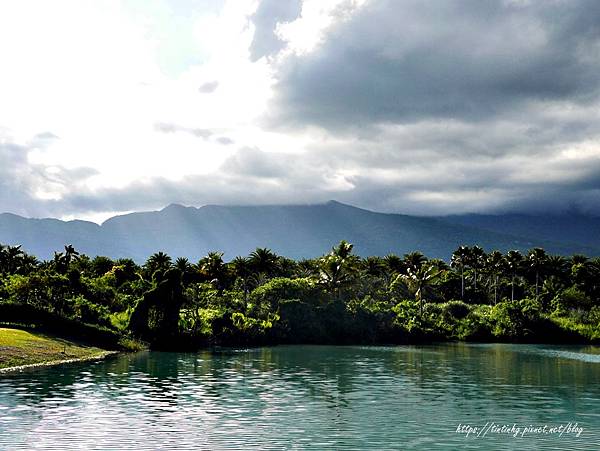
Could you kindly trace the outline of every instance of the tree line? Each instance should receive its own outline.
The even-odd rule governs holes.
[[[17,246],[0,245],[0,311],[21,312],[21,322],[26,323],[33,310],[38,320],[48,313],[145,341],[155,347],[172,348],[191,348],[212,344],[310,343],[393,343],[438,340],[535,341],[594,342],[600,338],[600,259],[577,255],[569,257],[550,255],[539,247],[524,253],[514,250],[505,253],[494,251],[488,253],[478,246],[460,246],[448,261],[428,258],[420,252],[397,255],[360,257],[354,253],[352,244],[342,241],[321,257],[296,261],[279,255],[267,248],[258,248],[247,256],[238,256],[227,262],[221,252],[210,252],[196,263],[182,257],[175,259],[163,252],[154,253],[141,266],[129,258],[87,257],[68,244],[50,260],[40,261]]]

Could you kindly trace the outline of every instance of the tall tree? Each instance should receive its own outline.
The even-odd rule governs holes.
[[[397,277],[400,277],[418,302],[420,311],[420,316],[423,317],[423,307],[425,295],[425,292],[433,286],[433,282],[439,277],[440,272],[433,264],[424,264],[417,268],[409,267],[408,266],[406,274],[401,274]]]
[[[155,271],[166,271],[172,267],[172,260],[170,256],[160,250],[159,252],[152,254],[148,259],[144,265],[151,279]]]
[[[413,252],[404,255],[404,264],[407,269],[411,269],[414,272],[418,270],[428,261],[427,257],[418,251]]]
[[[487,257],[486,262],[486,269],[493,281],[492,285],[494,290],[494,304],[497,304],[497,295],[499,279],[501,275],[505,272],[507,268],[507,264],[504,256],[500,251],[495,250],[490,253]]]
[[[4,272],[9,274],[16,273],[18,269],[23,261],[24,256],[26,255],[21,249],[21,245],[13,246],[8,246],[0,245],[0,273]]]
[[[514,301],[514,292],[515,280],[522,266],[523,261],[523,257],[521,253],[517,250],[510,250],[506,255],[506,260],[509,271],[510,269],[511,281],[511,301]]]
[[[75,250],[74,246],[70,244],[64,246],[65,251],[64,256],[65,266],[69,267],[72,261],[78,259],[80,254],[79,253],[79,252]]]
[[[352,254],[353,245],[345,241],[341,241],[338,246],[333,247],[331,253],[323,257],[319,261],[320,282],[324,284],[327,290],[335,294],[338,300],[341,296],[341,288],[348,283],[349,283],[353,276],[351,268]]]
[[[198,266],[204,277],[219,290],[223,289],[225,285],[226,273],[226,266],[222,258],[224,254],[221,252],[216,252],[214,251],[209,253],[199,261]]]
[[[229,264],[232,269],[235,278],[241,280],[244,293],[244,305],[247,306],[247,304],[249,289],[248,279],[251,275],[251,267],[249,259],[241,256],[236,256]]]
[[[460,269],[461,281],[461,300],[465,301],[464,300],[464,274],[465,268],[469,261],[469,256],[470,252],[468,246],[461,246],[453,252],[451,259],[451,267]]]
[[[250,266],[257,277],[260,273],[269,276],[273,276],[276,272],[278,268],[279,259],[276,253],[267,248],[257,248],[250,254],[249,259]]]
[[[530,268],[534,271],[535,275],[535,296],[537,300],[539,297],[540,274],[544,271],[548,262],[548,257],[544,249],[537,247],[530,250],[527,257],[527,261]]]
[[[473,289],[477,291],[478,270],[484,265],[486,256],[485,252],[480,246],[474,245],[469,250],[468,255],[469,265],[473,271]]]

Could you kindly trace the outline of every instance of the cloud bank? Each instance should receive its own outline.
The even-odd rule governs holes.
[[[263,0],[259,2],[223,2],[202,16],[202,6],[171,13],[200,18],[185,31],[200,40],[181,61],[189,62],[177,77],[156,78],[136,96],[125,99],[127,112],[140,114],[130,127],[112,124],[104,132],[104,150],[96,148],[93,155],[135,155],[143,167],[114,175],[110,160],[101,165],[72,156],[86,148],[60,152],[62,142],[69,142],[70,128],[58,122],[38,120],[25,139],[16,140],[0,130],[0,210],[33,214],[71,215],[158,208],[174,201],[195,206],[210,203],[240,204],[309,203],[335,199],[375,210],[429,215],[469,212],[558,212],[572,210],[599,215],[600,207],[600,2],[589,0],[538,2],[511,0],[441,2],[430,0]],[[0,127],[11,130],[6,114],[0,114]],[[39,151],[42,142],[52,142],[47,151]],[[166,8],[170,2],[154,2]]]

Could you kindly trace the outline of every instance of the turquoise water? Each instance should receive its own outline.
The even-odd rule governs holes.
[[[65,366],[0,376],[0,449],[132,449],[376,449],[484,449],[600,449],[600,352],[599,348],[492,344],[481,345],[443,344],[426,346],[370,347],[292,346],[196,353],[168,353],[150,352],[112,357],[105,361]],[[571,431],[548,433],[553,428],[571,423]],[[487,425],[487,431],[467,433],[468,429]],[[524,433],[524,427],[548,428]],[[504,424],[514,430],[501,432]]]

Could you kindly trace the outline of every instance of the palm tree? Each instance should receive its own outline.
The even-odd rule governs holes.
[[[404,264],[408,271],[409,267],[414,272],[421,268],[428,260],[420,251],[414,251],[416,252],[409,253],[404,255]]]
[[[435,258],[429,259],[429,263],[441,271],[447,271],[451,268],[450,267],[447,262],[441,259]]]
[[[510,250],[506,255],[506,260],[508,268],[511,274],[511,301],[514,301],[514,284],[516,276],[522,265],[523,261],[523,257],[521,253],[517,250]]]
[[[588,258],[587,256],[579,254],[575,254],[574,256],[573,254],[570,260],[571,260],[571,264],[572,266],[578,264],[583,264],[587,263],[589,259]]]
[[[249,259],[241,256],[237,256],[229,263],[234,273],[234,277],[241,279],[243,287],[244,293],[244,305],[247,305],[247,300],[249,291],[248,286],[248,279],[251,274],[251,269]]]
[[[189,259],[185,257],[178,257],[174,263],[174,267],[178,269],[183,273],[181,274],[186,274],[192,270],[193,266],[189,261]]]
[[[417,268],[409,267],[408,266],[406,274],[400,274],[398,277],[404,282],[419,304],[420,312],[420,316],[423,317],[423,309],[424,293],[432,287],[433,283],[438,277],[440,275],[440,271],[432,264],[424,264]]]
[[[21,250],[21,245],[13,246],[8,246],[0,245],[0,272],[15,273],[21,264],[23,258],[26,254]]]
[[[506,269],[507,264],[505,259],[502,253],[496,250],[491,252],[488,256],[486,260],[486,267],[489,274],[493,277],[494,283],[493,282],[494,290],[494,304],[498,303],[497,302],[497,291],[499,278]]]
[[[527,257],[528,262],[530,267],[535,273],[535,296],[538,300],[539,292],[539,277],[540,273],[545,269],[548,262],[548,257],[544,249],[537,247],[530,250]]]
[[[389,289],[394,276],[405,271],[405,266],[403,260],[398,256],[394,254],[389,254],[384,257],[382,261],[384,266],[384,272],[385,282]]]
[[[339,299],[342,286],[349,282],[351,278],[351,273],[347,270],[346,265],[347,260],[336,255],[329,254],[321,258],[319,266],[320,282],[325,285],[326,289],[332,293],[335,293],[337,299]]]
[[[385,267],[383,260],[379,257],[375,256],[370,256],[363,260],[362,264],[364,271],[367,276],[374,277],[380,277],[384,273]]]
[[[25,253],[21,259],[21,264],[19,269],[19,273],[25,275],[30,273],[36,269],[40,265],[40,261],[34,256]]]
[[[80,254],[75,249],[72,244],[69,244],[64,246],[65,250],[64,257],[65,266],[69,267],[72,261],[78,259]]]
[[[296,272],[295,276],[300,278],[309,277],[315,276],[318,272],[318,262],[314,260],[303,259],[297,262],[296,267]]]
[[[470,252],[468,246],[461,246],[453,252],[451,259],[451,266],[455,268],[457,267],[460,268],[461,280],[461,300],[464,300],[464,270],[469,260],[469,254]]]
[[[224,282],[226,271],[226,267],[222,257],[225,255],[221,252],[217,252],[213,251],[208,253],[207,256],[201,259],[198,264],[199,269],[209,281],[219,289],[222,288]]]
[[[267,248],[258,248],[250,254],[249,258],[249,262],[252,269],[257,275],[262,273],[271,276],[275,273],[278,268],[279,258],[274,252]]]
[[[331,253],[319,259],[319,266],[320,280],[327,288],[331,292],[336,293],[336,298],[339,300],[342,286],[350,281],[353,275],[350,269],[353,255],[352,254],[353,245],[343,240],[337,246],[333,247]]]
[[[148,272],[151,277],[157,270],[164,271],[172,267],[172,261],[171,257],[161,251],[151,255],[148,259],[144,265]]]
[[[175,260],[175,262],[173,266],[181,272],[183,285],[187,285],[191,281],[197,276],[194,265],[190,262],[188,258],[184,257],[180,257]]]
[[[569,261],[564,257],[559,255],[550,255],[547,259],[547,270],[548,274],[557,278],[561,281],[566,281],[569,275],[571,269],[571,265]]]
[[[404,268],[405,268],[403,260],[398,256],[394,254],[389,254],[383,258],[384,263],[389,271],[392,273],[398,273],[403,272]]]
[[[479,268],[484,264],[486,255],[484,250],[479,246],[475,245],[470,248],[468,253],[469,265],[473,270],[474,276],[473,280],[474,284],[473,289],[477,291],[477,282],[478,278],[477,273]]]

